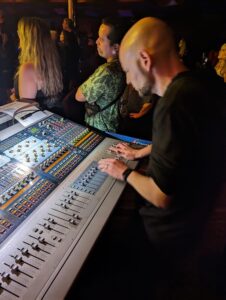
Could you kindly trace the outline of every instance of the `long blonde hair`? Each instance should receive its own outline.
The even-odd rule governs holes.
[[[58,94],[63,90],[63,86],[62,75],[59,56],[55,45],[51,38],[50,31],[45,21],[39,18],[33,17],[24,17],[19,20],[18,25],[18,34],[20,42],[19,69],[18,67],[19,71],[20,66],[26,63],[32,63],[38,76],[41,82],[41,89],[46,96],[53,96]]]

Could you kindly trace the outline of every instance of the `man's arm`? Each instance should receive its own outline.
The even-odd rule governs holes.
[[[141,174],[136,171],[132,171],[127,178],[127,182],[145,199],[157,207],[162,208],[167,208],[170,204],[171,198],[162,191],[157,185],[152,178]],[[117,159],[111,158],[107,158],[99,161],[98,166],[100,170],[110,175],[115,178],[120,180],[124,180],[123,174],[129,167],[122,161]]]
[[[138,113],[131,113],[129,114],[130,118],[132,118],[137,119],[142,117],[143,116],[151,109],[152,105],[151,103],[144,103],[141,109]]]
[[[152,178],[141,174],[136,171],[132,171],[127,178],[127,182],[145,199],[149,202],[156,206],[156,207],[164,209],[168,207],[169,206],[171,201],[171,197],[167,195],[163,192],[161,190],[157,185]]]
[[[82,92],[80,86],[77,90],[76,94],[75,95],[75,100],[79,101],[80,102],[86,102],[86,99]]]
[[[75,100],[79,101],[80,102],[86,102],[93,103],[99,100],[101,96],[106,89],[109,90],[109,87],[108,87],[103,79],[105,76],[109,76],[109,72],[102,67],[104,66],[99,66],[93,74],[89,76],[89,78],[80,85],[77,90],[75,94]]]

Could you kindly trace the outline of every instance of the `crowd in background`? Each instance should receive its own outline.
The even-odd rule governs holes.
[[[101,57],[98,53],[96,44],[97,36],[91,27],[89,32],[81,33],[71,19],[63,18],[62,23],[58,26],[48,26],[51,38],[54,43],[59,56],[63,87],[56,92],[60,102],[62,102],[58,109],[53,111],[61,114],[81,124],[85,124],[85,112],[84,103],[74,103],[74,96],[79,86],[88,79],[103,62],[105,57]],[[23,62],[20,62],[22,52],[20,48],[19,40],[15,32],[10,32],[7,28],[7,17],[1,9],[0,12],[0,86],[1,94],[0,105],[4,104],[13,99],[36,97],[36,95],[30,94],[19,95],[18,86],[18,78],[20,66]],[[150,122],[158,96],[155,95],[149,99],[140,98],[136,91],[130,86],[128,86],[118,102],[119,112],[121,120],[119,126],[114,131],[133,136],[138,136],[141,138],[151,139],[151,134],[144,129]],[[192,40],[187,39],[181,34],[176,33],[176,40],[178,47],[178,53],[181,59],[188,68],[193,69],[210,69],[214,71],[226,82],[225,46],[220,39],[216,48],[216,43],[207,51],[204,49],[194,49],[198,45],[192,44]],[[43,86],[38,84],[37,91],[43,91]],[[48,105],[43,107],[51,110],[53,106]],[[98,129],[100,129],[95,124],[91,124]],[[28,60],[32,61],[31,56]],[[55,74],[50,76],[54,78]],[[15,94],[15,86],[17,92]],[[31,44],[31,40],[28,40]]]

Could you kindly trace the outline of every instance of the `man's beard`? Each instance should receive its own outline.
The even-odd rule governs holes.
[[[150,95],[152,95],[153,85],[150,81],[150,80],[147,75],[146,71],[141,67],[141,64],[139,60],[138,62],[138,67],[140,71],[141,74],[140,74],[145,80],[145,81],[142,88],[138,90],[138,93],[140,97],[152,96]]]
[[[146,84],[140,89],[139,89],[138,93],[140,97],[142,97],[151,96],[152,94],[152,86],[150,82],[146,82]]]

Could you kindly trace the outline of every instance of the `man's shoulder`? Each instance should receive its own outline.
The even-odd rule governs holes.
[[[163,113],[174,115],[187,115],[196,113],[200,111],[210,114],[213,108],[217,111],[221,110],[225,105],[225,88],[221,81],[216,75],[211,72],[201,71],[203,70],[197,71],[189,71],[178,74],[172,81],[168,87],[165,93],[160,100],[157,105],[156,110],[156,115],[160,113],[163,115]]]
[[[180,73],[174,78],[173,79],[171,85],[174,86],[187,85],[188,83],[188,87],[192,86],[199,87],[197,86],[204,87],[204,85],[206,89],[212,88],[212,87],[217,85],[223,87],[222,82],[222,81],[213,70],[198,69],[196,70],[191,70]]]
[[[205,70],[196,70],[192,71],[188,71],[178,74],[172,81],[169,85],[163,97],[167,97],[167,99],[172,98],[173,103],[179,98],[184,98],[184,100],[188,98],[190,102],[191,101],[198,97],[200,102],[204,101],[203,96],[207,99],[214,97],[221,98],[225,90],[224,84],[220,78],[214,72]]]

